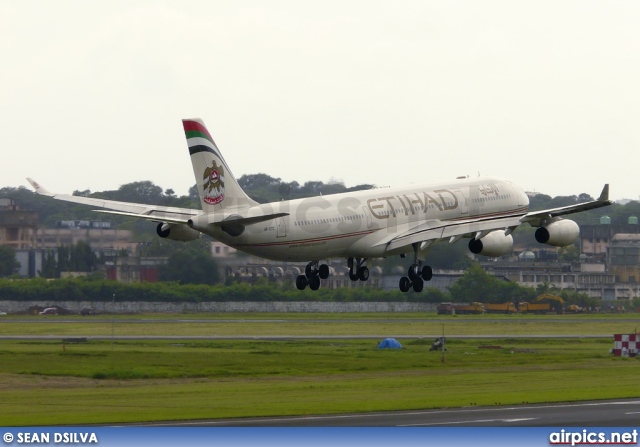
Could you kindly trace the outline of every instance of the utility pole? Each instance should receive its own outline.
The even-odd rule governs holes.
[[[445,363],[445,335],[444,324],[442,324],[442,339],[441,337],[442,345],[442,355],[441,362],[444,363]]]
[[[114,349],[115,329],[115,298],[116,294],[114,293],[112,297],[112,341],[111,345],[112,347],[112,352]]]

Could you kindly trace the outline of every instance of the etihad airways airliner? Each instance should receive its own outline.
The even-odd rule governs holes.
[[[409,254],[413,258],[407,274],[400,279],[399,288],[404,292],[412,289],[419,293],[432,276],[432,268],[422,261],[433,243],[443,241],[452,244],[466,237],[471,253],[493,257],[503,255],[512,250],[513,240],[511,233],[524,222],[536,227],[535,237],[538,242],[554,246],[566,246],[574,243],[579,235],[579,227],[574,221],[561,218],[565,215],[610,205],[608,183],[597,200],[558,208],[528,212],[528,198],[521,188],[508,180],[485,177],[470,178],[462,177],[446,182],[377,189],[262,204],[255,202],[241,188],[203,122],[198,119],[185,119],[183,124],[201,202],[202,209],[188,209],[104,200],[49,192],[35,181],[28,179],[37,192],[57,199],[102,208],[96,211],[136,217],[158,222],[157,233],[160,237],[186,242],[197,239],[204,233],[236,249],[264,258],[283,261],[309,261],[303,274],[296,278],[297,288],[317,290],[330,273],[330,266],[319,261],[336,257],[348,258],[349,276],[354,281],[366,281],[369,276],[367,259]]]

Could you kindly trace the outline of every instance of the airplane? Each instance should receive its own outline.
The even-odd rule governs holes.
[[[399,288],[402,292],[423,290],[424,282],[432,279],[433,269],[422,261],[435,242],[447,242],[451,244],[465,238],[472,253],[492,257],[504,255],[513,248],[512,232],[519,226],[526,223],[536,228],[535,238],[539,243],[561,247],[573,244],[579,236],[579,225],[563,216],[610,205],[609,184],[605,185],[597,200],[540,211],[528,212],[529,199],[523,190],[509,180],[491,177],[461,177],[445,182],[358,191],[262,204],[257,203],[242,190],[205,125],[200,119],[183,119],[183,125],[201,203],[201,210],[122,202],[52,193],[33,180],[27,179],[37,193],[59,200],[94,206],[98,212],[135,217],[157,222],[158,237],[185,242],[195,240],[205,234],[238,250],[271,260],[308,263],[304,273],[296,277],[296,288],[318,290],[322,279],[328,279],[331,269],[320,260],[341,257],[347,258],[350,280],[365,281],[369,278],[368,259],[381,257],[414,255],[406,275],[400,278]]]

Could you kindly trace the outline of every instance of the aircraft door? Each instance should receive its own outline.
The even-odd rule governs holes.
[[[513,196],[517,198],[517,202],[519,207],[524,205],[524,197],[526,197],[526,195],[521,191],[519,187],[514,184],[510,182],[507,182],[507,186],[509,191]]]
[[[285,237],[286,235],[286,227],[285,223],[284,218],[281,217],[276,219],[277,233],[277,237]]]
[[[367,227],[367,228],[371,228],[372,226],[372,217],[369,210],[368,211],[368,207],[364,206],[362,207],[364,215]]]

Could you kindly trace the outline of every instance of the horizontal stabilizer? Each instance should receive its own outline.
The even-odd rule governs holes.
[[[91,211],[107,214],[111,214],[144,219],[159,222],[170,223],[183,224],[187,224],[189,217],[176,217],[176,215],[167,215],[167,213],[160,214],[156,213],[146,214],[131,213],[127,212],[106,210],[99,210],[95,209]]]

